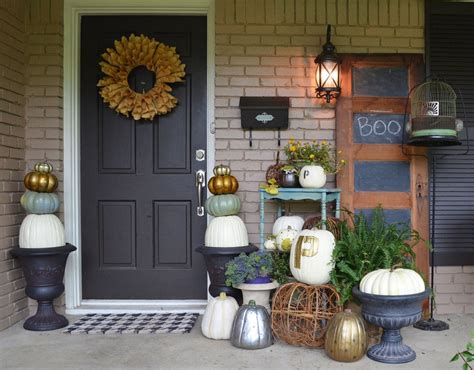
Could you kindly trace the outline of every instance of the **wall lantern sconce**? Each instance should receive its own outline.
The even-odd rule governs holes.
[[[330,42],[331,32],[331,25],[328,25],[327,30],[326,43],[324,44],[322,53],[317,56],[315,60],[316,66],[316,92],[318,98],[325,98],[328,104],[332,98],[337,98],[341,91],[340,83],[341,69],[341,59],[335,52],[335,46]]]

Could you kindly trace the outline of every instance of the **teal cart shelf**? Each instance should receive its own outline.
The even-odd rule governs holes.
[[[277,215],[279,218],[282,214],[282,203],[285,201],[296,201],[300,200],[319,201],[321,202],[321,218],[323,222],[327,220],[327,203],[329,202],[336,201],[335,217],[340,218],[340,197],[341,189],[330,189],[322,188],[318,189],[296,188],[278,188],[279,193],[275,195],[268,194],[264,189],[259,189],[260,201],[260,225],[259,229],[260,235],[260,248],[263,249],[263,245],[265,241],[264,229],[265,211],[265,201],[270,200],[274,200],[278,202]]]

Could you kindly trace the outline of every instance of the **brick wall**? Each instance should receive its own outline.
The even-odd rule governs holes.
[[[216,2],[216,161],[229,163],[241,183],[239,194],[243,201],[242,216],[248,228],[251,242],[258,242],[258,185],[264,181],[265,169],[274,162],[277,149],[277,141],[275,132],[253,131],[253,146],[249,147],[248,134],[240,130],[240,113],[238,106],[240,96],[289,96],[291,101],[289,130],[281,132],[284,146],[290,137],[300,140],[325,140],[334,144],[336,123],[334,107],[323,103],[315,97],[314,58],[320,51],[326,36],[326,24],[333,24],[333,41],[340,53],[423,53],[424,41],[423,37],[424,13],[423,1],[355,0],[348,1],[324,0],[227,0]],[[291,212],[309,211],[309,205],[302,206],[293,204],[289,206]],[[272,217],[267,217],[266,231],[270,230]],[[334,179],[330,179],[329,186],[334,186]]]
[[[314,68],[314,57],[320,52],[328,23],[333,26],[333,41],[339,53],[424,53],[424,0],[223,0],[216,3],[216,162],[230,164],[241,185],[238,193],[243,202],[241,215],[247,226],[251,242],[258,243],[258,185],[263,182],[266,168],[275,161],[275,154],[278,149],[275,132],[253,132],[253,147],[248,145],[248,134],[240,130],[240,112],[238,106],[240,96],[289,96],[291,101],[289,130],[282,132],[282,147],[290,137],[300,140],[326,140],[334,144],[336,119],[333,107],[325,105],[315,98]],[[436,280],[440,284],[437,293],[438,313],[473,313],[473,283],[474,275],[471,267],[439,267],[437,271]],[[290,211],[294,213],[309,212],[309,206],[290,204]],[[270,213],[266,220],[266,232],[270,232],[275,210],[268,206]],[[333,186],[335,182],[331,178],[328,186]]]
[[[21,270],[17,261],[11,258],[9,253],[12,247],[18,245],[19,226],[23,218],[23,212],[19,202],[23,188],[22,181],[24,172],[25,144],[24,96],[25,90],[25,60],[26,38],[24,15],[24,3],[17,1],[0,1],[0,141],[0,308],[0,330],[5,328],[22,319],[28,314],[27,300],[24,293],[24,281]]]

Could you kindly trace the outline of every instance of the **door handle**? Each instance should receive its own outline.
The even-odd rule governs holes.
[[[198,170],[196,173],[196,184],[198,201],[198,205],[196,210],[197,212],[197,216],[201,217],[204,216],[204,208],[202,204],[202,192],[205,187],[206,179],[206,174],[204,170]]]

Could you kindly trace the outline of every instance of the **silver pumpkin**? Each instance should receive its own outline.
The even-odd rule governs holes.
[[[234,320],[230,339],[232,344],[236,347],[244,349],[262,349],[268,347],[273,344],[273,337],[271,327],[271,322],[270,317],[267,311],[263,306],[257,305],[254,300],[250,300],[248,305],[241,306],[237,312]]]

